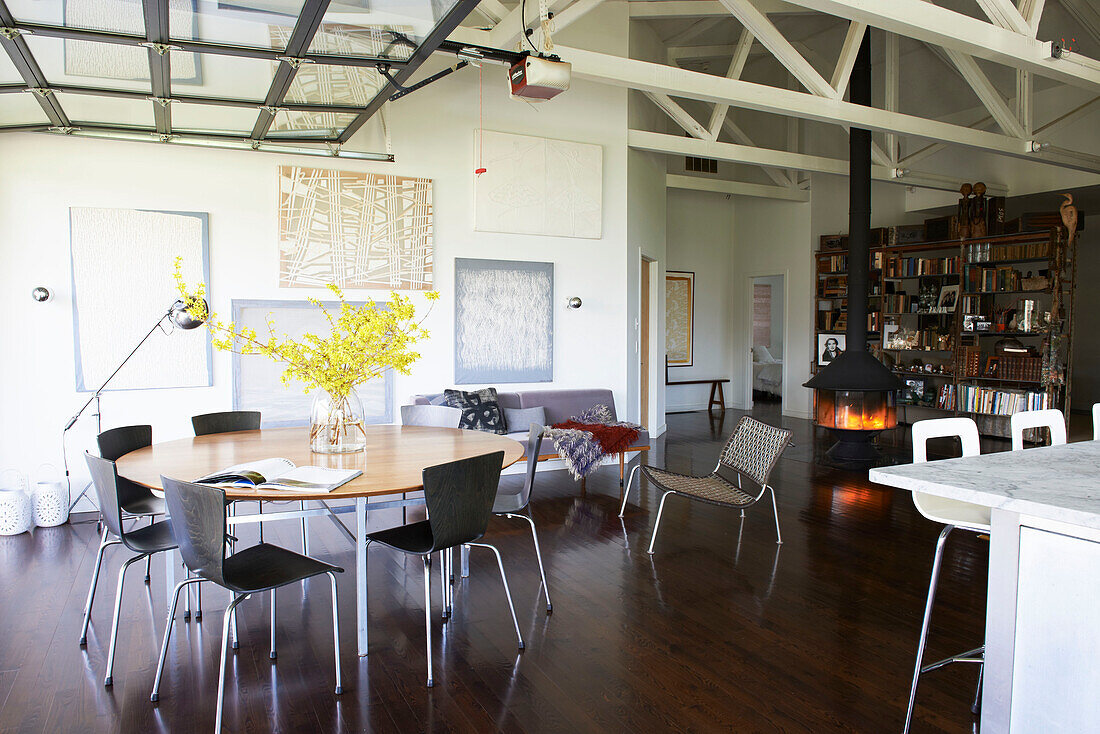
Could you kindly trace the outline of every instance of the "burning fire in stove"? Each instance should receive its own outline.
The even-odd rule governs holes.
[[[816,422],[825,428],[855,431],[879,431],[896,427],[897,423],[896,399],[894,391],[830,390],[825,389],[816,391]]]

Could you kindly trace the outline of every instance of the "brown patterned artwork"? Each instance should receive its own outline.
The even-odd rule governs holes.
[[[406,290],[430,290],[432,286],[433,234],[432,181],[428,179],[339,170],[279,166],[279,287],[318,287],[332,282],[342,288],[364,288]]]

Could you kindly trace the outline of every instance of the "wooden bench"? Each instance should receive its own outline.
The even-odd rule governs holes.
[[[720,378],[716,379],[705,379],[674,381],[665,382],[667,386],[710,384],[711,386],[708,404],[708,412],[711,412],[716,404],[721,409],[725,409],[724,398],[723,383],[729,383],[729,378]]]

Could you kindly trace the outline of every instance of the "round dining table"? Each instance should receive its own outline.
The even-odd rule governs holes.
[[[509,466],[524,456],[524,446],[512,438],[483,432],[448,428],[386,425],[366,426],[366,445],[364,451],[345,454],[320,454],[311,452],[308,427],[265,429],[213,434],[152,444],[119,457],[116,463],[119,476],[155,490],[162,490],[161,476],[191,481],[237,464],[272,458],[286,458],[297,466],[318,466],[343,469],[359,469],[363,474],[331,492],[320,493],[248,488],[226,488],[226,497],[236,500],[289,501],[318,501],[320,508],[272,512],[256,515],[236,515],[228,519],[229,525],[331,515],[341,529],[355,542],[358,654],[367,655],[366,512],[423,503],[423,499],[406,499],[404,494],[423,490],[422,473],[427,467],[503,450],[503,467]],[[176,553],[167,554],[167,588],[170,595],[175,584]],[[353,510],[356,516],[356,531],[353,535],[336,516]],[[331,504],[343,500],[354,500],[354,506]],[[398,494],[403,497],[386,501]]]

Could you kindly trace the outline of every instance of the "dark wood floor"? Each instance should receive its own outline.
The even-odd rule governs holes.
[[[242,647],[231,657],[225,719],[229,731],[413,732],[898,731],[901,726],[938,525],[919,517],[906,493],[870,485],[864,476],[817,464],[829,442],[804,420],[779,419],[774,405],[758,412],[795,430],[796,441],[774,473],[785,543],[778,547],[769,506],[753,507],[742,524],[735,512],[670,498],[655,556],[645,554],[657,502],[648,487],[619,521],[617,472],[609,466],[590,482],[585,497],[563,471],[540,474],[534,506],[556,610],[546,616],[529,536],[518,522],[492,521],[489,537],[503,552],[528,649],[519,654],[492,557],[474,550],[472,578],[459,583],[455,617],[434,627],[435,689],[424,688],[422,578],[418,561],[373,548],[369,567],[371,655],[355,656],[354,549],[327,519],[313,520],[312,553],[350,569],[340,581],[345,694],[333,696],[331,621],[327,584],[317,581],[279,593],[278,662],[267,659],[268,600],[254,598],[241,605]],[[177,621],[159,705],[148,700],[165,613],[162,564],[155,564],[151,587],[134,572],[126,595],[113,689],[102,686],[115,574],[126,551],[109,551],[86,650],[77,647],[81,611],[96,547],[95,524],[85,523],[0,539],[0,732],[207,731],[213,726],[223,593],[207,592],[202,623]],[[982,641],[988,544],[967,534],[950,541],[930,641],[931,656],[968,650]],[[739,413],[728,410],[722,427],[703,413],[669,415],[669,431],[648,460],[680,472],[708,472]],[[968,731],[975,725],[968,709],[977,671],[971,666],[955,666],[926,676],[920,692],[914,732]],[[296,522],[267,530],[267,540],[298,548]],[[379,528],[400,522],[400,510],[373,513],[370,523]]]

